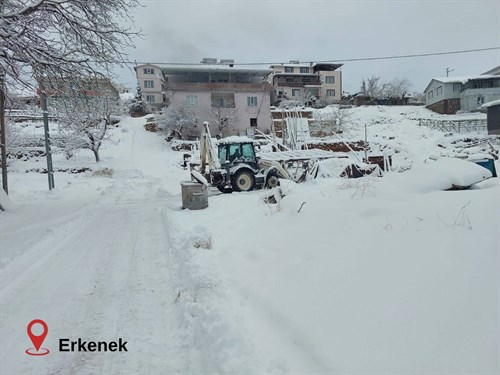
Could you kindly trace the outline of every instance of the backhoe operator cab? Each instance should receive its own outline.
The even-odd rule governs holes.
[[[279,185],[279,177],[284,178],[288,178],[287,172],[283,170],[280,165],[275,163],[267,164],[257,158],[252,138],[235,136],[219,139],[215,145],[211,139],[208,122],[204,122],[200,142],[200,173],[222,192],[227,193],[234,191],[242,192],[267,187],[274,187]]]
[[[254,169],[258,168],[257,164],[257,160],[253,144],[253,142],[245,143],[228,143],[219,141],[218,146],[218,155],[221,165],[225,165],[228,160],[231,164],[246,163]]]

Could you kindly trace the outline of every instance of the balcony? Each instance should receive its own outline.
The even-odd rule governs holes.
[[[210,82],[167,82],[165,85],[166,90],[179,91],[207,91],[211,92],[216,91],[234,91],[238,92],[257,91],[271,91],[272,86],[267,83],[248,83]]]
[[[284,77],[275,77],[274,80],[275,85],[279,86],[296,87],[306,87],[304,86],[313,87],[317,87],[322,85],[321,81],[319,76],[315,75],[308,75],[306,76]]]

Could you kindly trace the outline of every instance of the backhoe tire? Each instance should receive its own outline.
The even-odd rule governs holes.
[[[247,170],[241,170],[236,172],[232,178],[232,182],[233,190],[240,192],[250,191],[254,189],[255,185],[255,176],[251,171]]]
[[[265,186],[266,188],[271,189],[279,186],[279,179],[276,173],[269,173],[268,177],[267,175],[267,180]]]

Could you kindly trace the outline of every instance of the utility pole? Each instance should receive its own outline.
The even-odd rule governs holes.
[[[0,65],[0,155],[1,159],[2,179],[2,186],[6,194],[8,194],[7,164],[6,140],[5,111],[5,79],[6,75],[3,66]],[[4,6],[4,0],[0,0],[0,12],[3,12]]]
[[[446,77],[448,77],[450,72],[453,72],[454,70],[455,69],[450,69],[449,67],[447,68],[446,69]]]
[[[0,140],[1,158],[2,180],[2,187],[6,194],[8,194],[7,164],[6,139],[5,113],[5,84],[4,80],[5,76],[4,71],[0,65],[1,72],[0,70]]]
[[[41,99],[42,113],[43,117],[45,140],[45,144],[47,165],[47,169],[49,190],[52,190],[55,186],[54,179],[54,175],[51,150],[49,128],[48,120],[47,101],[47,97],[45,89],[42,83],[40,83]]]

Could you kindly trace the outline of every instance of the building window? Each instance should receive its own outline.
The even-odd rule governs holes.
[[[304,74],[308,74],[309,72],[309,68],[307,67],[300,67],[300,73]]]
[[[235,108],[235,105],[234,94],[216,93],[212,93],[211,102],[212,107],[217,108]]]
[[[335,96],[335,90],[333,89],[328,89],[330,90],[326,90],[326,96]]]
[[[257,97],[253,97],[254,96],[250,97],[247,97],[247,105],[250,107],[256,107],[257,105]]]
[[[329,84],[334,84],[335,82],[335,77],[333,76],[326,76],[326,83]]]
[[[198,105],[198,98],[199,97],[190,95],[186,97],[186,105],[192,107],[197,107]]]
[[[437,87],[436,91],[436,95],[438,95],[438,96],[442,94],[442,86],[438,86],[440,87]]]
[[[480,105],[484,104],[484,97],[480,96],[478,96],[477,99],[477,104]]]
[[[453,86],[453,91],[456,92],[460,92],[461,90],[461,84],[459,83],[454,83]]]
[[[292,89],[292,96],[300,96],[300,89]]]
[[[144,87],[147,88],[154,88],[154,81],[152,80],[145,80],[144,83]]]
[[[257,127],[257,118],[250,118],[250,126],[255,127]]]
[[[154,69],[152,68],[144,68],[143,70],[144,74],[148,74],[149,75],[154,74]]]
[[[428,99],[432,99],[433,97],[433,91],[429,91],[428,94]]]
[[[293,73],[294,71],[293,67],[285,67],[285,73]]]
[[[155,96],[153,95],[146,95],[146,101],[150,103],[154,103],[155,101]]]
[[[294,78],[286,78],[286,83],[294,83],[295,82]]]

